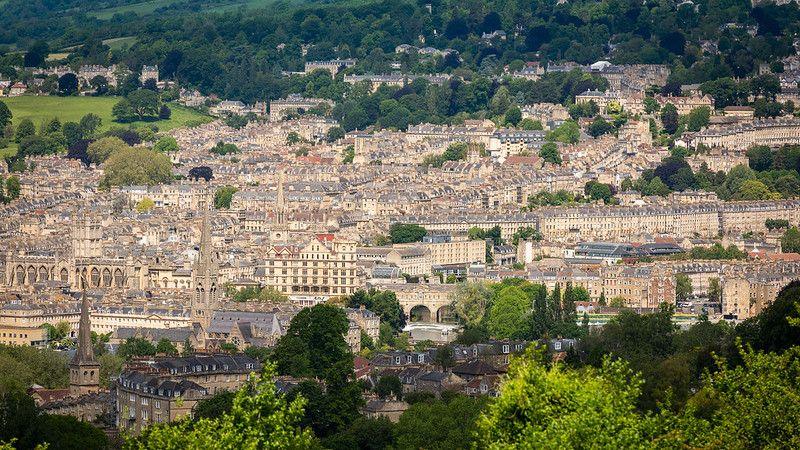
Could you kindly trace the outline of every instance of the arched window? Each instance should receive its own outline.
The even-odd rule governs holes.
[[[37,280],[37,273],[36,269],[32,266],[29,266],[27,272],[27,282],[28,284],[32,284],[36,282]]]
[[[25,270],[21,265],[16,267],[16,284],[19,285],[24,285],[25,283]]]
[[[118,268],[114,270],[114,283],[116,287],[123,287],[124,283],[124,279],[122,271]]]
[[[112,277],[111,272],[108,268],[104,268],[102,274],[102,280],[103,286],[107,287],[111,287],[112,283]]]
[[[91,278],[90,282],[92,287],[99,287],[100,285],[100,272],[96,267],[91,269]]]
[[[38,277],[39,281],[47,281],[49,278],[49,273],[46,267],[42,266],[39,269]]]
[[[60,271],[60,280],[63,282],[68,282],[68,276],[69,278],[68,271],[66,268],[62,268]]]

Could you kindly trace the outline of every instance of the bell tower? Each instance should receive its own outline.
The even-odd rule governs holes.
[[[69,388],[71,396],[78,396],[99,391],[100,365],[95,359],[91,339],[91,329],[90,308],[89,301],[84,290],[81,302],[77,352],[69,364],[70,380]]]

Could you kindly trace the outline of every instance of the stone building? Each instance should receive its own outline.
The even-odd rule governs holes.
[[[187,416],[191,417],[197,402],[223,391],[236,391],[250,379],[252,373],[258,372],[262,366],[255,360],[243,355],[197,355],[189,357],[158,358],[138,364],[133,364],[124,370],[114,384],[116,403],[117,428],[135,435],[151,424],[172,422]]]

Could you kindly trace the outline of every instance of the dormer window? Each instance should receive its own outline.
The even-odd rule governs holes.
[[[395,363],[398,364],[400,364],[401,360],[401,359],[398,355],[395,359]]]
[[[506,354],[510,352],[510,345],[506,344],[503,344],[502,349],[503,353]]]
[[[554,349],[558,351],[560,351],[562,348],[562,343],[560,341],[556,341],[555,343],[554,341]]]

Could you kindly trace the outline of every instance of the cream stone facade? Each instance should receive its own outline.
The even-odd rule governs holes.
[[[711,148],[722,148],[737,151],[745,151],[753,145],[766,145],[772,147],[800,144],[800,119],[794,118],[779,118],[773,119],[756,120],[750,123],[735,124],[706,129],[693,135],[689,140],[689,145],[695,147],[701,144]]]

